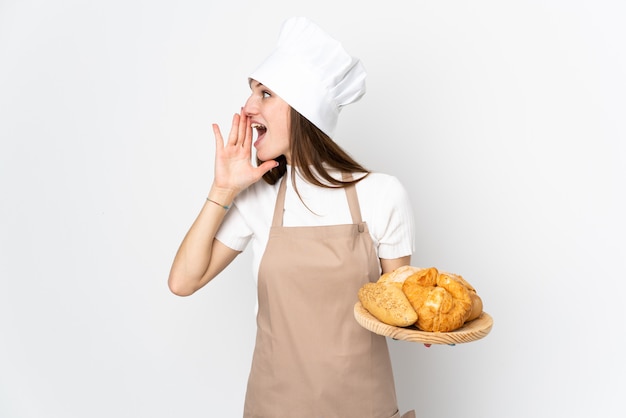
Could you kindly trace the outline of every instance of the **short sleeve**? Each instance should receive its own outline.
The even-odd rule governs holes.
[[[380,258],[391,259],[412,255],[415,247],[414,236],[415,223],[414,216],[409,196],[405,188],[398,179],[392,176],[387,176],[384,180],[384,186],[379,188],[379,194],[377,199],[378,207],[375,214],[375,228],[373,232],[376,236],[378,248],[378,255]]]
[[[238,251],[242,251],[246,248],[252,237],[253,231],[248,226],[244,218],[235,204],[229,210],[216,234],[216,239],[218,240],[231,249]]]

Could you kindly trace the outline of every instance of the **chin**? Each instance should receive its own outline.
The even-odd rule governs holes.
[[[268,154],[261,152],[257,151],[256,157],[263,162],[276,159],[277,158],[281,156],[283,154]]]

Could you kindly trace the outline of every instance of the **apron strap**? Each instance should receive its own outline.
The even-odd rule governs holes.
[[[354,184],[351,185],[344,188],[350,211],[353,224],[362,225],[362,217],[358,198]],[[283,225],[283,215],[284,203],[286,192],[286,181],[287,175],[285,174],[281,180],[278,193],[275,204],[272,225],[276,227]],[[342,178],[344,181],[353,179],[351,173],[342,173]],[[361,233],[361,226],[359,226],[359,230]]]
[[[361,229],[362,217],[359,204],[358,197],[356,191],[355,184],[352,184],[344,188],[347,197],[348,203],[350,210],[353,224],[359,225],[359,232],[363,232]],[[351,173],[342,173],[342,177],[343,181],[347,181],[353,178]]]
[[[275,207],[273,217],[272,226],[277,227],[282,226],[283,216],[284,203],[286,191],[286,182],[287,174],[284,174],[280,184],[277,198],[275,203]]]

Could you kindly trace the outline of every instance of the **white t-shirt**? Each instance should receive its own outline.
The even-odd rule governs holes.
[[[367,223],[378,257],[390,259],[411,255],[414,250],[414,216],[408,195],[399,180],[393,176],[381,173],[372,173],[356,184],[356,189],[363,221]],[[253,269],[256,280],[260,262],[266,246],[279,187],[282,178],[276,184],[270,185],[261,180],[239,194],[234,201],[216,235],[217,240],[234,250],[243,251],[251,242],[253,253]],[[321,226],[353,223],[344,188],[332,189],[320,187],[308,183],[298,175],[295,180],[300,197],[294,191],[290,177],[291,167],[287,167],[286,191],[283,218],[283,226]]]

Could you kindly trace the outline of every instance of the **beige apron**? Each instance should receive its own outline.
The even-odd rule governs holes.
[[[365,283],[379,279],[379,263],[366,224],[362,221],[355,186],[345,188],[353,224],[312,227],[282,227],[282,221],[286,186],[284,177],[280,186],[268,243],[259,267],[258,296],[257,336],[244,407],[244,418],[384,418],[399,417],[391,365],[385,338],[370,332],[358,325],[353,315],[353,307],[357,300],[358,289]]]

